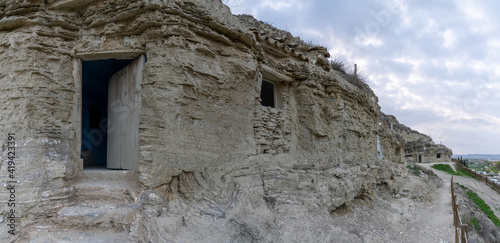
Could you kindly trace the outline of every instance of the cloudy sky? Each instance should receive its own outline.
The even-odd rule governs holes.
[[[481,1],[460,0],[456,1],[378,0],[367,1],[357,0],[223,0],[231,9],[234,14],[249,14],[276,27],[289,31],[303,40],[327,47],[332,57],[342,58],[351,64],[357,63],[360,70],[369,79],[368,83],[377,95],[383,112],[395,115],[401,123],[432,137],[437,144],[441,142],[451,148],[455,154],[481,153],[500,154],[500,13],[500,2],[492,0]]]

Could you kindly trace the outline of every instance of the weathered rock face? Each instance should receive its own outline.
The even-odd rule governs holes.
[[[299,228],[313,232],[320,226],[325,230],[332,229],[310,216],[327,217],[340,206],[373,193],[378,184],[388,183],[403,170],[401,138],[379,125],[379,109],[376,96],[351,84],[329,66],[326,49],[307,45],[299,39],[247,16],[233,16],[221,1],[174,0],[170,1],[6,1],[0,2],[0,80],[4,87],[0,93],[3,142],[1,181],[7,187],[7,133],[16,133],[16,235],[2,234],[2,241],[15,240],[23,241],[46,237],[39,230],[50,228],[51,240],[58,240],[57,234],[81,227],[97,232],[120,232],[136,240],[152,242],[175,241],[291,241],[302,235]],[[139,127],[138,169],[123,179],[135,182],[120,189],[117,179],[102,180],[82,172],[82,84],[81,61],[106,59],[132,59],[142,54],[147,58],[142,74]],[[263,79],[273,83],[275,107],[261,106],[260,97]],[[133,218],[93,210],[100,207],[94,198],[103,196],[110,208],[126,208]],[[0,230],[7,233],[8,200],[10,193],[3,189],[0,194],[2,216]],[[308,241],[329,240],[325,235],[308,236]],[[98,215],[87,219],[75,213],[82,208],[87,215]],[[128,199],[113,197],[113,193],[131,195]],[[111,189],[101,185],[115,181]]]
[[[397,141],[397,152],[399,148],[404,148],[404,155],[409,162],[427,163],[428,162],[451,162],[452,150],[441,144],[435,144],[431,137],[411,129],[404,125],[399,123],[395,117],[391,115],[387,115],[381,112],[380,115],[380,119],[384,126],[383,131],[389,131]],[[400,147],[402,143],[404,146]],[[385,132],[381,132],[382,135]]]

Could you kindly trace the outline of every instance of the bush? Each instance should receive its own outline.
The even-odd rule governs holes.
[[[336,56],[330,62],[330,66],[335,70],[340,72],[348,82],[354,85],[364,91],[368,92],[371,90],[369,87],[367,83],[367,78],[362,75],[358,72],[355,73],[354,71],[350,72],[347,71],[348,67],[348,63],[347,62],[344,58],[340,56]]]
[[[347,75],[346,69],[347,67],[347,62],[342,57],[338,56],[337,56],[332,60],[330,61],[330,65],[332,68],[333,69]]]

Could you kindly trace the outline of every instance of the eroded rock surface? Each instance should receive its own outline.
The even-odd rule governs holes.
[[[108,239],[148,242],[243,241],[287,242],[299,240],[307,242],[333,240],[343,229],[335,224],[336,213],[356,201],[373,201],[381,188],[397,188],[396,179],[408,177],[404,163],[404,144],[400,137],[379,124],[380,107],[372,90],[352,85],[341,73],[330,68],[328,61],[329,54],[324,47],[310,46],[288,32],[276,29],[249,16],[234,16],[220,0],[120,1],[19,1],[0,1],[0,28],[1,134],[16,132],[17,154],[16,180],[18,178],[16,235],[7,234],[8,191],[0,191],[2,241],[85,240]],[[111,183],[107,175],[93,175],[93,183],[113,186],[88,185],[89,172],[82,172],[81,147],[81,61],[103,59],[132,59],[144,53],[147,59],[142,72],[138,170]],[[276,107],[265,107],[259,102],[263,78],[274,83]],[[6,142],[3,138],[1,183],[8,181]],[[360,232],[344,232],[340,239],[359,238]],[[388,240],[385,236],[369,236],[375,240]]]

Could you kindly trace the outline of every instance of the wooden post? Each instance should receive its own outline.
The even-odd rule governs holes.
[[[454,194],[453,198],[454,212],[454,225],[457,226],[458,226],[459,222],[458,221],[458,212],[456,202],[456,197]]]
[[[467,233],[468,225],[466,224],[462,224],[461,226],[460,224],[461,232],[461,242],[467,242],[466,238],[468,238]]]

